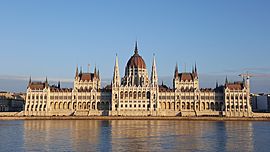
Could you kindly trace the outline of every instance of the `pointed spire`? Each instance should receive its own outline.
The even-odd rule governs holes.
[[[97,72],[97,76],[100,80],[100,77],[99,68]]]
[[[158,79],[156,67],[155,54],[153,54],[153,61],[152,65],[151,80],[153,86],[159,85],[158,84]]]
[[[225,84],[228,84],[228,79],[226,75]]]
[[[60,81],[58,81],[58,88],[60,88]]]
[[[197,69],[196,62],[195,63],[195,73],[197,73]]]
[[[218,81],[216,79],[216,88],[218,88],[219,84],[218,86]]]
[[[138,54],[138,53],[137,40],[136,40],[135,44],[135,48],[134,53],[137,54]]]
[[[196,61],[195,64],[195,70],[194,68],[195,77],[198,77],[197,68]]]
[[[82,66],[80,66],[80,74],[82,74]]]
[[[78,65],[76,65],[76,66],[75,78],[78,77],[79,73],[78,72]]]
[[[30,75],[29,82],[28,84],[30,85],[32,81],[31,78],[31,77]]]
[[[119,86],[120,84],[120,77],[118,63],[118,57],[116,53],[115,63],[114,70],[113,78],[113,82],[114,86]]]
[[[178,76],[178,65],[176,61],[175,71],[174,76],[174,78],[177,78]]]
[[[94,72],[94,76],[97,76],[96,63],[95,65]]]
[[[47,76],[46,75],[45,85],[46,89],[49,85],[48,84]]]

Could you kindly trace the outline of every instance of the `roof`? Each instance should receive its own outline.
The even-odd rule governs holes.
[[[173,92],[174,90],[163,84],[161,85],[159,85],[159,92]]]
[[[178,78],[179,76],[180,81],[193,81],[195,79],[196,75],[193,73],[178,73]]]
[[[128,60],[127,65],[127,67],[131,67],[140,68],[146,69],[146,65],[142,57],[137,53],[136,53]]]
[[[232,83],[229,83],[225,84],[225,87],[229,89],[230,90],[240,90],[244,89],[244,85],[243,82],[236,82]]]
[[[200,91],[203,92],[212,92],[215,91],[211,88],[201,88]]]
[[[51,92],[72,92],[72,88],[60,88],[53,86],[51,86],[50,89]]]
[[[27,86],[31,89],[36,90],[42,90],[47,86],[45,85],[49,85],[45,82],[32,82]]]
[[[79,76],[80,80],[85,81],[90,81],[91,80],[92,81],[95,76],[95,74],[93,73],[80,73]]]

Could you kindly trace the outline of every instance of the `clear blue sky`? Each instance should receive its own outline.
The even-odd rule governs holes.
[[[246,71],[262,75],[261,78],[254,78],[254,85],[256,79],[263,84],[264,89],[270,89],[270,1],[266,0],[228,0],[220,1],[214,0],[208,1],[194,0],[165,0],[161,1],[157,0],[120,0],[75,1],[67,0],[53,0],[39,1],[35,0],[17,1],[0,1],[0,79],[7,79],[13,77],[27,77],[31,75],[33,79],[47,76],[52,79],[73,79],[76,65],[83,65],[86,71],[87,63],[91,64],[91,69],[96,64],[100,71],[102,78],[107,79],[112,77],[115,54],[118,53],[121,76],[123,75],[126,62],[133,53],[134,43],[137,38],[139,45],[139,52],[143,57],[150,72],[153,52],[156,54],[158,73],[160,77],[172,76],[177,61],[181,71],[185,63],[187,68],[190,69],[196,60],[199,72],[204,78],[201,82],[204,87],[203,81],[211,81],[214,87],[216,79],[223,79],[224,75],[235,76]],[[2,84],[1,90],[5,90]]]

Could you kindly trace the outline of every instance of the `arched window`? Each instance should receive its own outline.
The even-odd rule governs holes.
[[[130,90],[129,94],[129,98],[132,98],[132,92]]]
[[[147,99],[150,99],[150,92],[148,90],[147,95]]]
[[[123,91],[121,91],[120,94],[120,98],[123,99]]]
[[[141,98],[141,92],[139,90],[138,95],[138,97]]]
[[[133,98],[136,99],[137,94],[134,90],[133,94]]]
[[[125,98],[129,97],[128,96],[128,92],[126,90],[125,92]]]
[[[143,91],[142,96],[144,99],[146,95],[145,91]]]

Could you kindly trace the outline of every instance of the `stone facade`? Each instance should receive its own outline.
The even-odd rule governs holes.
[[[253,115],[250,104],[250,92],[249,77],[244,77],[243,81],[230,83],[226,80],[224,85],[218,85],[213,89],[204,89],[199,87],[199,79],[196,64],[191,72],[178,72],[178,67],[176,64],[173,81],[173,88],[170,88],[163,84],[159,85],[155,56],[153,58],[150,78],[148,73],[146,65],[143,59],[139,54],[136,42],[133,56],[129,59],[125,68],[125,74],[121,79],[118,64],[118,57],[116,56],[112,83],[101,89],[99,72],[95,67],[94,73],[79,71],[77,66],[76,70],[73,88],[61,88],[59,82],[58,86],[50,86],[46,78],[46,82],[33,82],[30,80],[28,85],[24,115],[56,116],[69,115],[85,116],[96,115],[125,116],[217,116],[240,117],[250,117]]]

